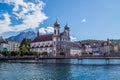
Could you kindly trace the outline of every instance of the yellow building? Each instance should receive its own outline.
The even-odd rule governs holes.
[[[114,52],[117,53],[119,52],[119,48],[118,44],[115,44],[114,47]]]

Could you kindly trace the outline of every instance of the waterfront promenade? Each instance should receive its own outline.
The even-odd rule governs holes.
[[[95,55],[91,55],[77,56],[79,55],[73,56],[66,56],[62,55],[56,56],[50,56],[45,55],[41,56],[8,56],[4,57],[6,56],[0,57],[0,60],[6,60],[19,59],[120,59],[120,56],[115,55],[113,56],[109,56],[111,55],[107,56],[100,55],[96,56]]]
[[[114,65],[112,64],[116,65],[120,65],[120,61],[119,63],[120,59],[120,56],[114,55],[115,56],[111,55],[113,56],[108,55],[110,56],[106,56],[100,55],[102,56],[98,55],[100,56],[96,55],[98,56],[93,55],[89,55],[79,56],[78,55],[74,56],[65,56],[61,55],[55,56],[50,56],[45,55],[41,56],[14,56],[0,57],[0,61],[9,60],[13,60],[14,62],[14,59],[16,63],[17,60],[22,60],[20,62],[24,63],[24,59],[26,61],[27,60],[31,60],[29,61],[31,62],[28,61],[28,63],[33,63],[31,61],[32,60],[38,60],[38,62],[36,61],[34,62],[37,63],[44,63],[44,60],[51,61],[51,60],[55,60],[55,62],[58,60],[73,60],[71,59],[75,60],[76,64],[84,65],[88,64],[86,65],[90,64],[88,65]],[[49,63],[55,63],[53,62],[46,62]],[[40,62],[39,61],[39,60],[43,60]],[[117,60],[117,64],[116,62]],[[60,61],[59,63],[61,63]],[[68,62],[67,64],[69,64]]]

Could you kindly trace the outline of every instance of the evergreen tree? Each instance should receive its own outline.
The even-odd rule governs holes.
[[[28,39],[24,38],[21,43],[20,46],[20,50],[22,55],[29,53],[30,49],[30,45],[31,39]]]

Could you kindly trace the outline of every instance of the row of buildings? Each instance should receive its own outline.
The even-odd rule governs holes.
[[[79,46],[78,47],[77,50],[81,53],[77,53],[73,52],[73,53],[81,55],[86,54],[99,55],[115,55],[115,54],[120,52],[120,43],[112,42],[112,41],[108,39],[109,40],[105,41],[99,42],[100,41],[91,43],[90,42],[84,43],[79,42],[73,43]]]
[[[54,24],[54,32],[53,34],[41,35],[40,34],[38,30],[37,35],[37,37],[31,42],[30,49],[31,52],[48,52],[50,56],[51,55],[56,55],[61,52],[64,52],[66,56],[67,55],[78,55],[87,54],[100,55],[104,55],[112,53],[118,53],[119,51],[119,45],[111,42],[109,39],[107,41],[99,42],[91,43],[91,45],[88,41],[88,43],[72,42],[71,43],[70,36],[70,30],[67,24],[64,27],[64,31],[62,32],[60,32],[60,25],[57,20]]]
[[[2,38],[4,37],[0,36],[0,51],[19,51],[19,49],[20,43],[18,42],[13,41],[9,40],[6,40]]]

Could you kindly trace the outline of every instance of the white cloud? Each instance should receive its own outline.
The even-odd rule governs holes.
[[[76,37],[70,36],[71,41],[76,41],[78,39]]]
[[[8,13],[4,13],[6,14],[3,14],[3,16],[5,19],[4,20],[0,20],[0,35],[2,32],[11,31],[12,31],[12,27],[7,26],[10,24],[11,24],[10,15],[9,17]]]
[[[49,33],[53,33],[54,32],[54,28],[49,26],[49,27],[46,28],[46,31]]]
[[[39,30],[40,34],[46,34],[46,32],[45,28],[40,28]]]
[[[54,32],[54,28],[49,26],[47,28],[43,27],[39,29],[40,34],[54,33],[52,32]],[[76,37],[70,36],[71,41],[76,41],[78,39]]]
[[[0,14],[3,16],[4,16],[5,19],[4,20],[0,20],[0,30],[1,30],[0,34],[6,32],[12,31],[15,32],[25,30],[30,28],[34,29],[39,26],[42,22],[48,18],[42,11],[45,4],[46,3],[44,3],[40,0],[34,0],[38,3],[37,4],[30,2],[25,2],[22,0],[4,0],[0,1],[0,3],[5,3],[14,5],[14,7],[12,11],[12,15],[13,14],[17,16],[16,19],[22,19],[23,21],[23,23],[18,25],[10,26],[11,23],[12,25],[10,16],[12,17],[11,15],[6,12],[7,13]],[[28,13],[31,12],[33,13]],[[20,7],[21,5],[21,9]]]
[[[86,23],[86,19],[85,18],[81,20],[81,23]]]
[[[42,34],[53,33],[54,32],[54,28],[49,26],[46,28],[43,27],[39,29],[40,34]]]

